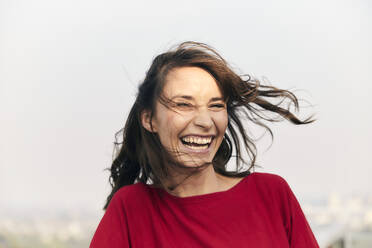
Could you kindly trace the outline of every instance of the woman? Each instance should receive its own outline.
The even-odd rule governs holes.
[[[155,58],[142,84],[123,130],[123,139],[120,150],[112,164],[110,180],[113,187],[105,206],[106,211],[94,235],[90,248],[108,247],[112,248],[143,247],[319,247],[296,199],[285,180],[278,176],[265,173],[250,173],[255,165],[256,149],[243,124],[242,118],[270,130],[262,121],[278,121],[286,119],[295,124],[306,124],[312,122],[311,118],[301,121],[287,109],[282,107],[284,100],[289,100],[298,109],[298,100],[291,92],[273,87],[260,85],[258,81],[250,78],[244,79],[233,72],[223,58],[211,48],[204,44],[186,41],[174,49],[160,55]],[[228,171],[226,166],[234,151],[236,158],[236,171]],[[249,163],[242,158],[242,145],[251,159]],[[269,99],[280,100],[277,104],[271,103]],[[274,117],[269,117],[267,113],[273,113]]]

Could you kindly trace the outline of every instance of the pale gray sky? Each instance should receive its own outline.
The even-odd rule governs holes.
[[[284,123],[273,127],[275,141],[270,150],[263,152],[267,146],[262,145],[259,161],[264,171],[278,173],[287,180],[299,198],[324,196],[331,192],[352,193],[372,193],[371,174],[372,121],[370,93],[372,89],[371,67],[372,63],[372,12],[370,0],[261,1],[189,1],[185,2],[165,1],[102,1],[0,0],[0,208],[28,208],[32,207],[69,208],[81,207],[93,209],[101,208],[109,189],[107,182],[108,174],[102,170],[110,165],[114,133],[121,128],[134,98],[137,85],[144,77],[153,57],[176,43],[186,40],[203,41],[213,46],[241,72],[267,77],[275,86],[288,89],[298,89],[301,96],[316,106],[306,109],[304,113],[316,113],[317,123],[301,127]]]

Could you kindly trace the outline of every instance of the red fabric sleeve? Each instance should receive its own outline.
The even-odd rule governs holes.
[[[99,224],[91,242],[89,247],[92,248],[129,248],[130,244],[128,232],[128,227],[126,213],[123,204],[117,193],[112,199],[104,215]]]
[[[313,233],[300,206],[300,205],[291,189],[286,181],[283,178],[281,182],[282,183],[283,191],[282,193],[286,196],[282,198],[288,201],[283,203],[285,215],[285,227],[287,231],[288,240],[291,248],[320,248]]]

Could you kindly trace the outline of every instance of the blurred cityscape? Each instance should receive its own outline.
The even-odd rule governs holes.
[[[63,211],[56,212],[51,210],[29,210],[25,211],[7,210],[2,209],[0,212],[0,248],[84,248],[88,247],[91,238],[103,212],[93,213],[95,212],[85,210]],[[325,199],[320,199],[308,201],[302,201],[302,206],[321,248],[372,248],[372,196],[357,196],[341,197],[340,195],[334,194]]]
[[[326,199],[317,201],[313,200],[302,204],[303,209],[311,226],[321,248],[372,248],[372,195],[366,196],[357,195],[351,196],[342,196],[338,194],[332,194]]]
[[[90,240],[99,221],[103,213],[97,213],[95,214],[90,211],[79,210],[70,211],[66,210],[62,211],[46,210],[43,211],[37,210],[17,211],[8,209],[4,211],[0,211],[0,248],[85,248],[89,247]]]

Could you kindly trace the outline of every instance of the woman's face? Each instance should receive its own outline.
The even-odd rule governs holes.
[[[157,133],[163,146],[174,156],[176,160],[187,166],[199,166],[205,163],[211,163],[223,139],[228,123],[228,117],[225,103],[222,95],[214,78],[206,71],[197,67],[180,67],[172,70],[168,73],[162,94],[169,102],[167,106],[157,101],[155,114],[152,120],[153,131]]]

